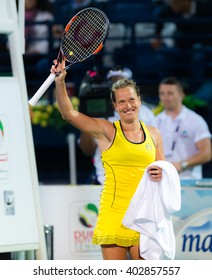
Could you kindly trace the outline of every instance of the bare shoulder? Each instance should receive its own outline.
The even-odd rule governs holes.
[[[151,126],[147,126],[147,130],[148,129],[153,140],[156,148],[156,160],[165,160],[165,157],[163,149],[163,143],[160,131],[158,130],[160,129]]]
[[[155,143],[155,144],[159,142],[160,140],[161,142],[161,134],[158,128],[151,126],[146,126],[148,130],[149,131],[151,136],[153,139]]]
[[[148,125],[146,126],[152,136],[152,133],[154,135],[155,134],[160,136],[160,132],[158,128],[151,126]]]

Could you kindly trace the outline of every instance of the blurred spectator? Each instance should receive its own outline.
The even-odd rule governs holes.
[[[155,9],[153,13],[153,19],[157,21],[166,21],[164,22],[157,22],[156,27],[156,37],[151,42],[153,49],[158,49],[163,51],[166,57],[169,62],[166,66],[172,65],[173,67],[172,74],[179,77],[188,76],[191,84],[194,89],[201,84],[208,70],[208,62],[212,56],[211,26],[212,16],[212,2],[208,0],[201,1],[199,0],[168,0]],[[181,65],[178,67],[174,65]]]
[[[90,0],[74,0],[64,1],[66,2],[61,4],[59,0],[56,1],[56,8],[55,12],[56,20],[57,22],[63,24],[63,26],[67,26],[66,25],[75,14],[81,10],[90,6],[95,6],[94,1]],[[57,2],[58,1],[58,4],[57,6]]]
[[[48,37],[49,39],[49,33],[48,26],[45,24],[35,24],[37,23],[45,21],[49,21],[53,22],[54,18],[52,7],[48,0],[25,0],[25,22],[26,20],[25,32],[26,46],[25,50],[26,54],[44,54],[48,53],[49,49],[48,43],[49,45]]]
[[[121,52],[123,47],[128,45],[130,41],[130,29],[127,27],[126,27],[124,23],[110,23],[110,30],[108,38],[109,39],[105,41],[104,46],[104,50],[106,51],[107,55],[104,56],[104,58],[103,62],[105,67],[109,67],[115,63],[116,65],[115,60],[117,59],[116,54],[114,51],[117,50],[117,52]]]
[[[200,115],[184,106],[182,103],[184,96],[184,90],[181,83],[174,77],[167,77],[159,83],[159,95],[160,101],[164,109],[161,113],[156,116],[157,124],[163,138],[164,152],[165,152],[166,160],[170,161],[176,168],[179,173],[181,179],[202,179],[202,165],[210,161],[211,161],[211,135],[206,122]]]
[[[25,70],[27,81],[36,81],[36,79],[44,79],[49,73],[49,68],[51,57],[55,57],[55,53],[52,53],[53,50],[57,51],[58,45],[53,45],[53,40],[50,39],[52,38],[56,39],[55,42],[60,41],[62,29],[62,26],[57,25],[53,24],[54,20],[53,7],[49,0],[25,0],[25,51],[24,58]]]
[[[212,18],[212,1],[176,0],[168,0],[159,6],[153,13],[153,20],[163,20],[167,21],[166,25],[163,23],[156,23],[156,30],[157,38],[152,41],[152,46],[156,48],[160,47],[163,43],[167,46],[176,46],[181,48],[193,46],[195,44],[208,45],[212,45],[211,38],[202,38],[201,35],[206,35],[211,33],[211,24],[206,23],[196,23],[191,21],[200,19],[204,20],[207,18]],[[169,35],[175,36],[172,41],[164,38],[166,36],[171,36]],[[178,20],[179,22],[173,23],[174,20]],[[183,22],[179,20],[181,20],[186,20]]]
[[[79,141],[79,145],[84,154],[88,155],[89,156],[94,156],[93,159],[95,170],[94,174],[91,174],[90,182],[88,183],[95,184],[99,184],[103,185],[104,179],[104,170],[102,166],[101,157],[101,153],[99,149],[98,150],[97,145],[94,139],[90,137],[87,133],[81,133]],[[111,70],[107,72],[106,78],[108,82],[108,86],[111,87],[113,83],[119,79],[123,78],[132,79],[132,74],[131,70],[127,68],[118,67],[116,68]],[[140,118],[146,125],[150,125],[156,127],[156,121],[153,113],[149,107],[143,103],[142,103],[139,114]],[[119,119],[119,115],[114,111],[114,115],[108,118],[107,119],[111,122],[113,122]]]

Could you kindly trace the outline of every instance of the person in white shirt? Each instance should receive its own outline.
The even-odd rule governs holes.
[[[79,139],[78,143],[80,148],[85,155],[89,156],[93,156],[93,162],[95,171],[92,175],[90,180],[92,184],[98,184],[103,185],[104,181],[104,170],[102,164],[101,157],[101,153],[97,146],[95,140],[86,133],[82,132]],[[146,105],[142,102],[139,113],[139,119],[143,121],[146,125],[151,125],[149,126],[157,127],[155,117],[151,109]],[[107,74],[107,80],[110,80],[112,84],[113,83],[119,79],[124,78],[131,79],[132,77],[132,73],[130,69],[128,68],[122,68],[120,69],[114,70],[110,70]],[[114,111],[114,115],[108,118],[109,121],[113,123],[115,121],[119,119],[119,115]]]
[[[210,161],[211,159],[211,135],[207,123],[200,115],[184,106],[182,103],[184,96],[183,88],[180,82],[174,77],[167,77],[160,82],[159,87],[159,98],[164,110],[156,116],[157,126],[161,133],[163,139],[163,143],[166,160],[172,163],[176,168],[179,173],[180,179],[202,179],[203,176],[202,171],[202,165]]]

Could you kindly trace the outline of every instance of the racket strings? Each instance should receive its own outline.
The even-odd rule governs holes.
[[[97,10],[87,9],[86,11],[78,15],[75,20],[71,24],[69,30],[65,33],[62,42],[62,48],[64,55],[68,61],[73,62],[79,61],[83,60],[93,54],[103,42],[107,35],[108,29],[108,19],[102,13]]]

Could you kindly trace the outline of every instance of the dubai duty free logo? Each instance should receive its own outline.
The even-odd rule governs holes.
[[[70,209],[70,215],[71,213],[70,222],[70,251],[74,256],[78,255],[90,257],[92,253],[93,254],[101,254],[100,250],[98,246],[92,243],[93,231],[97,221],[98,213],[98,209],[95,202],[82,202],[78,201],[73,203]]]
[[[95,204],[92,203],[88,203],[88,204],[82,206],[79,210],[79,219],[82,225],[89,228],[94,227],[96,223],[98,215],[98,209]]]
[[[0,149],[3,144],[4,138],[4,130],[3,125],[1,119],[0,122]]]

